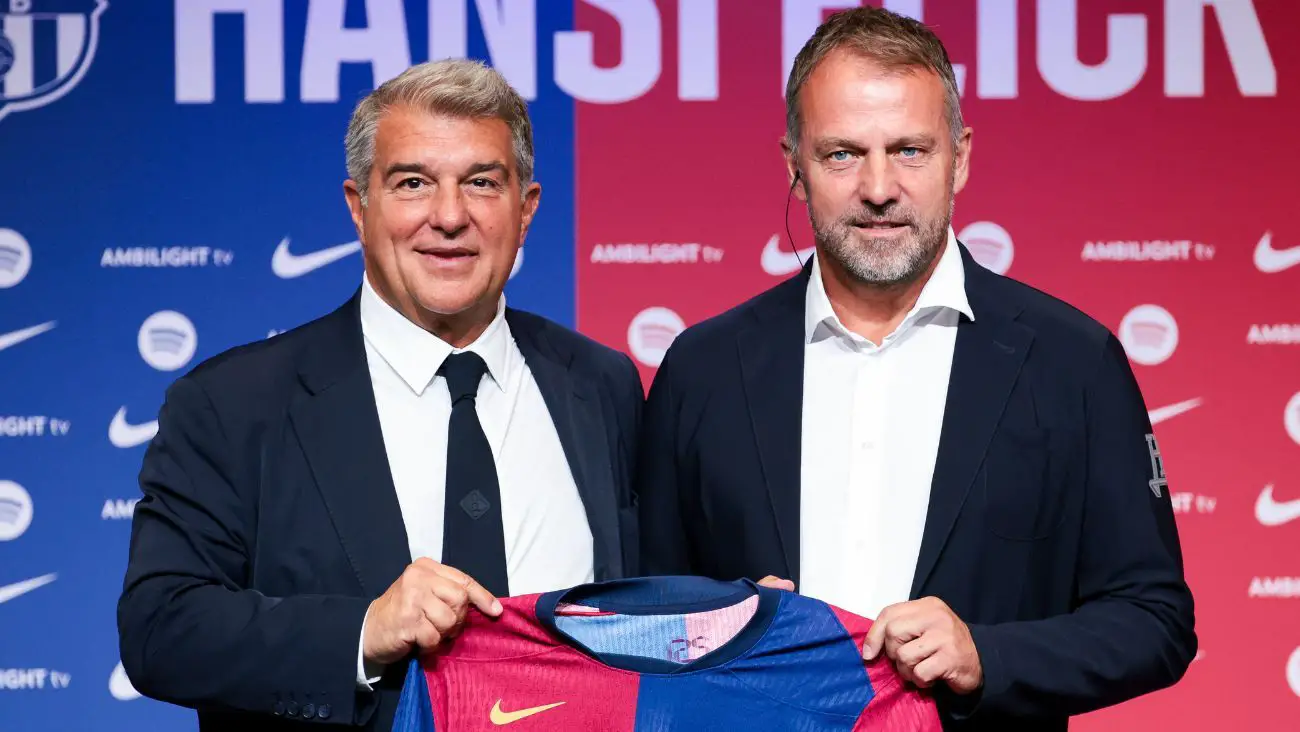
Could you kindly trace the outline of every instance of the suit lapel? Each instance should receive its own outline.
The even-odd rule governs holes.
[[[806,266],[802,273],[774,289],[769,299],[756,308],[757,323],[743,332],[739,339],[739,352],[744,389],[767,493],[776,523],[777,535],[786,563],[786,578],[799,582],[801,448],[804,349],[803,300],[811,268]]]
[[[411,561],[406,532],[388,463],[362,339],[358,297],[354,297],[328,318],[325,334],[307,348],[300,367],[300,376],[308,391],[290,406],[290,419],[342,543],[365,592],[374,596],[381,595]]]
[[[506,314],[511,331],[537,384],[556,430],[585,510],[594,545],[594,574],[597,581],[620,578],[624,573],[613,467],[610,457],[610,431],[605,422],[598,393],[591,382],[594,377],[575,372],[572,353],[562,352],[545,335],[542,322],[526,314],[508,308]]]
[[[1013,319],[1018,313],[988,290],[994,276],[975,263],[963,245],[962,250],[968,297],[975,315],[974,322],[963,317],[958,329],[938,452],[936,460],[927,515],[911,595],[913,599],[919,597],[938,560],[981,464],[1032,342],[1033,331]]]

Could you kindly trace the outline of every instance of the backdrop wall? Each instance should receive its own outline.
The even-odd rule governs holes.
[[[138,0],[0,0],[0,730],[193,729],[193,713],[136,697],[118,662],[114,611],[124,569],[139,464],[166,386],[206,357],[320,316],[348,297],[360,283],[361,262],[342,196],[344,127],[355,100],[414,61],[464,55],[491,60],[529,99],[535,123],[543,206],[506,293],[510,302],[573,326],[636,357],[646,384],[676,332],[792,275],[813,242],[801,204],[790,207],[791,242],[783,221],[787,187],[779,154],[785,73],[825,11],[855,3],[800,0]],[[975,128],[972,178],[957,202],[954,226],[984,264],[1065,298],[1116,330],[1127,348],[1152,411],[1196,594],[1202,652],[1178,687],[1083,719],[1080,729],[1291,729],[1300,711],[1300,229],[1294,215],[1300,154],[1293,128],[1300,105],[1300,7],[1281,0],[966,0],[885,3],[936,25],[959,69],[966,119]]]

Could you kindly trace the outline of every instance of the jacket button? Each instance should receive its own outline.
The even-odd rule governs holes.
[[[285,711],[285,705],[283,701],[277,701],[274,706],[273,714],[277,716],[282,716]]]
[[[318,718],[324,720],[329,718],[332,710],[328,703],[324,703],[319,706],[317,712]]]
[[[296,701],[290,701],[286,706],[286,711],[287,715],[292,716],[297,716],[299,710],[299,706]]]
[[[308,702],[302,706],[301,712],[301,716],[306,719],[312,718],[316,712],[316,706],[312,703]]]

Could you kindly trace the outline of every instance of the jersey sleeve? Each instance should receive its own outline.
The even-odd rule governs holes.
[[[873,690],[872,698],[857,719],[853,728],[854,732],[942,732],[941,720],[934,699],[925,690],[909,687],[895,669],[891,660],[883,654],[870,662],[864,661],[866,673]],[[833,606],[836,616],[854,641],[860,654],[872,621]]]

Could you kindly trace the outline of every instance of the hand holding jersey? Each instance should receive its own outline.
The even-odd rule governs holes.
[[[426,557],[421,557],[407,567],[386,592],[371,604],[364,623],[363,654],[367,662],[383,665],[392,663],[415,651],[427,651],[435,648],[445,639],[455,637],[463,627],[470,604],[487,615],[494,617],[502,612],[501,603],[475,580],[457,569],[436,562]]]
[[[863,651],[864,660],[874,660],[881,652],[894,661],[900,675],[906,680],[922,688],[930,688],[935,682],[942,681],[957,694],[970,694],[981,686],[983,679],[979,655],[968,627],[944,602],[936,597],[926,597],[917,600],[889,605],[877,616],[867,635]]]
[[[935,682],[942,681],[957,694],[969,694],[979,689],[983,681],[982,665],[969,628],[943,601],[936,597],[926,597],[913,601],[898,603],[886,607],[876,618],[865,638],[862,657],[869,662],[876,659],[882,651],[894,663],[898,673],[905,680],[921,688],[931,688]],[[794,583],[768,574],[758,584],[764,587],[794,591]]]

